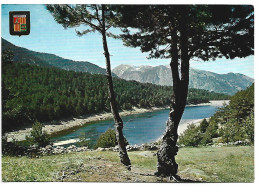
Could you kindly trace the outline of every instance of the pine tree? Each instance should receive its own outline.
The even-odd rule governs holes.
[[[109,9],[109,6],[103,5],[78,5],[74,6],[70,5],[47,5],[47,8],[51,13],[59,24],[62,24],[64,28],[71,27],[76,27],[83,24],[91,28],[83,31],[84,32],[77,31],[77,35],[81,36],[88,33],[98,31],[102,36],[103,46],[106,63],[106,68],[108,88],[108,94],[109,94],[111,110],[114,117],[116,131],[116,135],[118,143],[119,149],[119,154],[121,162],[122,163],[127,166],[130,171],[131,165],[127,152],[123,134],[123,122],[119,114],[116,102],[113,84],[111,71],[110,58],[107,42],[108,29],[113,26],[113,22],[117,17],[114,12]]]
[[[178,151],[177,142],[178,136],[177,132],[179,123],[183,114],[187,99],[189,79],[189,62],[191,58],[196,58],[205,61],[210,60],[214,60],[223,56],[230,59],[237,57],[245,57],[254,54],[254,16],[253,7],[241,5],[237,6],[229,5],[208,6],[204,5],[152,5],[132,6],[127,5],[123,6],[117,6],[113,8],[121,16],[117,25],[123,28],[124,35],[120,35],[126,46],[136,47],[140,47],[142,52],[149,52],[149,58],[169,58],[173,82],[173,91],[171,107],[162,144],[157,154],[158,160],[158,167],[157,175],[177,177],[178,166],[175,160]]]

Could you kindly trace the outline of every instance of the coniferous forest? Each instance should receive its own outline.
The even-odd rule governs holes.
[[[21,63],[14,63],[12,60],[12,52],[4,52],[2,55],[2,91],[3,131],[9,131],[18,128],[23,125],[28,123],[32,123],[36,120],[42,122],[55,120],[75,116],[105,112],[110,112],[110,106],[107,92],[106,79],[105,75],[94,75],[87,73],[83,73],[71,71],[67,71],[56,68],[51,68],[43,67]],[[169,106],[170,100],[172,94],[171,87],[151,84],[145,84],[134,81],[127,81],[122,79],[114,78],[115,91],[119,109],[126,110],[136,107],[143,108]],[[188,104],[194,104],[207,102],[210,100],[229,99],[229,96],[204,90],[194,89],[189,89]]]
[[[199,126],[192,124],[181,135],[179,139],[179,145],[191,146],[206,145],[216,143],[223,143],[230,144],[236,142],[238,144],[244,142],[252,144],[254,143],[254,84],[253,84],[245,90],[239,91],[234,95],[230,99],[230,104],[219,109],[208,121],[205,119],[201,122]]]

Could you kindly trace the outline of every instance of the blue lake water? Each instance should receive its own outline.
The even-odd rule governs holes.
[[[140,145],[140,144],[152,142],[156,140],[163,135],[166,127],[166,122],[168,118],[169,109],[152,112],[126,116],[122,117],[124,123],[124,127],[123,132],[128,141],[130,145],[136,144]],[[92,144],[95,143],[100,134],[104,133],[108,128],[113,128],[114,121],[112,120],[105,120],[87,124],[84,126],[76,129],[66,134],[52,138],[52,141],[63,141],[71,139],[77,139],[80,135],[85,134]],[[180,125],[185,122],[195,119],[199,119],[206,118],[211,116],[215,113],[218,108],[217,106],[198,106],[194,107],[186,107],[181,121]]]

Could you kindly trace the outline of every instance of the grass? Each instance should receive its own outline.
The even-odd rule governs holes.
[[[59,155],[43,156],[39,158],[17,157],[2,156],[2,181],[6,182],[25,181],[75,181],[85,182],[89,181],[94,182],[167,182],[167,179],[163,179],[153,176],[153,173],[156,172],[157,159],[155,155],[157,152],[145,151],[128,152],[132,165],[132,171],[127,171],[119,162],[118,152],[103,151],[101,152],[95,151],[81,152]],[[179,165],[179,175],[183,178],[205,182],[254,182],[254,148],[249,146],[234,147],[227,147],[215,148],[211,147],[191,148],[181,148],[177,156],[176,160]]]
[[[184,177],[198,178],[200,180],[210,182],[254,182],[254,148],[251,146],[241,146],[237,147],[231,146],[233,147],[223,147],[215,148],[211,147],[203,148],[185,148],[180,150],[179,155],[176,160],[179,164],[180,174]]]

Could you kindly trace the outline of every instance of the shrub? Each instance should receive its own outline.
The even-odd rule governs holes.
[[[243,127],[239,124],[237,120],[233,119],[229,119],[220,129],[220,134],[224,143],[225,141],[226,143],[230,142],[243,141],[245,138],[245,131]]]
[[[218,127],[216,122],[214,118],[214,117],[210,119],[209,123],[207,123],[207,126],[205,130],[204,129],[202,125],[206,123],[201,122],[200,128],[203,128],[204,132],[202,136],[202,140],[201,140],[200,144],[205,145],[206,145],[213,142],[213,138],[219,137],[218,136]]]
[[[38,147],[42,147],[46,146],[50,144],[50,137],[47,133],[42,130],[43,126],[40,122],[37,121],[33,124],[32,129],[30,135],[31,136],[27,136],[26,139],[29,143],[31,145],[37,145]]]
[[[205,133],[203,133],[201,142],[199,143],[202,145],[206,145],[213,142],[214,134],[216,131],[214,126],[212,125],[210,125],[207,129]]]
[[[118,144],[117,141],[116,137],[116,133],[114,129],[109,128],[106,132],[100,135],[96,143],[95,148],[101,147],[103,148],[107,148],[116,146]],[[128,144],[128,143],[125,137],[124,139],[127,146]]]
[[[101,147],[104,148],[114,147],[116,144],[116,133],[114,129],[110,129],[110,127],[106,132],[100,135],[95,146],[95,148]]]
[[[251,143],[254,143],[254,114],[253,110],[248,117],[245,117],[247,118],[243,121],[243,125],[247,136],[247,139],[249,139]]]
[[[199,126],[195,126],[194,124],[188,126],[188,127],[180,137],[179,144],[182,144],[186,146],[191,146],[206,145],[213,142],[213,138],[215,138],[219,136],[218,132],[218,128],[216,120],[214,117],[211,117],[209,121],[209,122],[205,119],[201,122]]]
[[[202,119],[204,120],[200,123],[200,128],[201,132],[204,132],[202,133],[206,132],[207,129],[209,125],[209,123],[206,119]]]
[[[182,144],[186,146],[198,146],[202,138],[202,134],[200,130],[200,127],[197,126],[193,124],[191,124],[191,126],[190,124],[186,130],[185,130],[183,134],[181,134],[179,140],[179,144]]]

